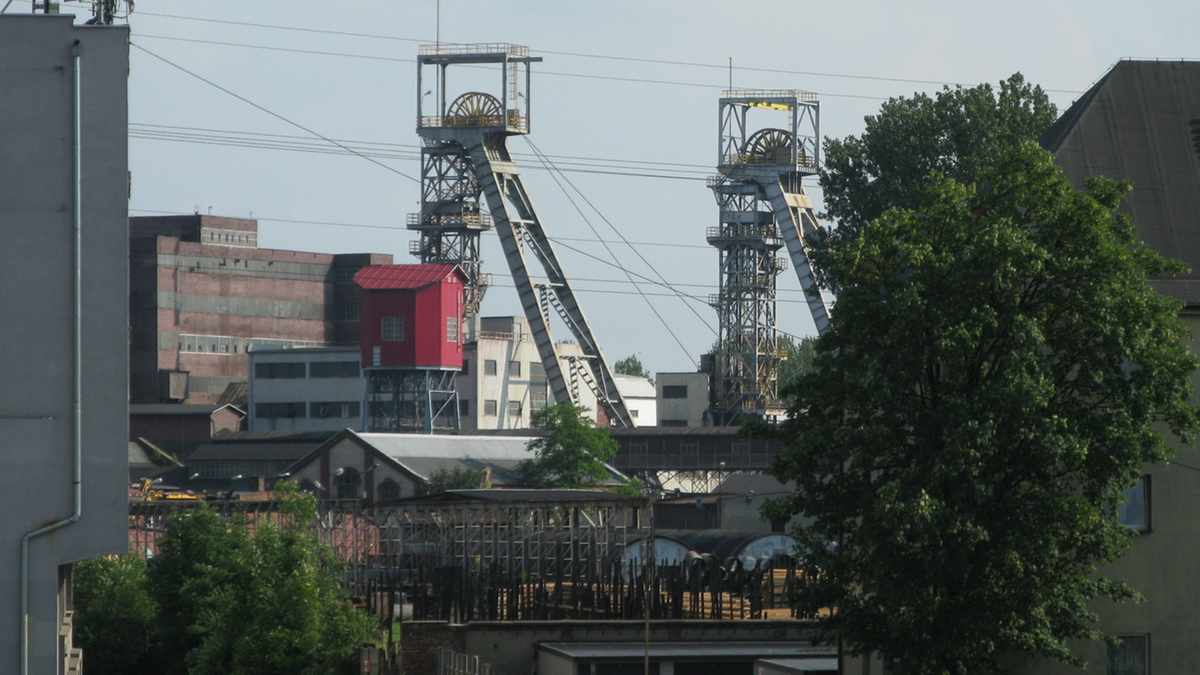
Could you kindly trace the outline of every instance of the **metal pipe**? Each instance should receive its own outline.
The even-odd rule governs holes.
[[[30,532],[23,537],[21,555],[21,675],[28,675],[29,627],[28,586],[28,548],[31,540],[72,524],[80,519],[82,511],[82,362],[82,269],[81,242],[82,238],[81,103],[81,45],[79,40],[74,40],[72,47],[74,71],[73,77],[74,171],[73,181],[74,195],[74,313],[73,339],[74,343],[73,442],[73,512],[71,516]]]

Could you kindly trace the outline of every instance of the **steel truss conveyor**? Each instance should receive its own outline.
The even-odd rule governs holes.
[[[418,56],[418,132],[427,148],[470,165],[477,193],[483,196],[507,262],[555,401],[579,403],[560,362],[550,328],[550,313],[557,314],[571,332],[583,353],[580,378],[592,388],[599,405],[614,426],[633,426],[632,419],[613,376],[526,189],[519,170],[508,151],[507,137],[529,133],[529,65],[542,59],[529,56],[527,47],[505,44],[421,46]],[[477,91],[466,92],[447,102],[447,69],[453,65],[485,66],[500,64],[501,85],[499,96]],[[422,71],[427,65],[437,68],[437,115],[427,116],[422,112]],[[417,222],[426,222],[448,202],[458,200],[452,207],[461,211],[461,190],[437,203],[428,203],[425,196]],[[427,250],[437,249],[437,237],[461,236],[461,232],[424,226],[421,246]],[[531,254],[540,266],[546,281],[535,283],[529,258]],[[486,282],[476,278],[472,287],[482,290]],[[478,277],[479,265],[471,267]]]

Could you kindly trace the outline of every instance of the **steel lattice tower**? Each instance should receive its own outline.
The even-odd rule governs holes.
[[[530,64],[542,59],[529,56],[528,47],[506,44],[444,44],[419,47],[417,62],[418,132],[423,141],[422,212],[411,217],[409,227],[423,232],[413,251],[424,261],[459,264],[468,275],[468,311],[475,313],[487,283],[479,261],[479,232],[495,227],[555,401],[579,403],[569,382],[583,381],[594,393],[600,406],[614,426],[632,426],[632,419],[613,376],[542,225],[507,146],[507,137],[529,133]],[[470,90],[447,102],[447,70],[452,66],[499,66],[500,86],[494,94]],[[550,315],[557,315],[573,334],[583,354],[570,362],[570,372],[564,374],[550,330]],[[435,115],[424,114],[423,72],[427,66],[437,69],[437,99]],[[535,282],[527,256],[530,252],[540,265],[543,279]],[[480,209],[486,202],[490,220]]]
[[[713,425],[734,424],[741,416],[775,417],[785,408],[778,395],[777,376],[781,355],[777,345],[776,318],[777,273],[787,268],[787,260],[775,255],[785,244],[798,274],[819,332],[828,326],[828,310],[813,282],[803,235],[819,227],[800,182],[818,171],[819,109],[815,94],[790,90],[728,90],[719,101],[719,174],[708,180],[720,208],[720,226],[707,228],[707,241],[720,251],[719,293],[709,298],[717,312],[719,327],[718,342],[711,359],[710,392],[710,418]],[[749,116],[751,110],[786,112],[787,124],[785,128],[751,127]]]

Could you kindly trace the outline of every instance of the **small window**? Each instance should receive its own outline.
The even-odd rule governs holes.
[[[490,360],[485,360],[485,375],[493,376],[497,374],[497,361],[489,359]]]
[[[699,446],[698,442],[685,442],[681,444],[681,454],[688,455],[697,455]]]
[[[1124,491],[1125,502],[1117,507],[1118,519],[1121,524],[1139,532],[1147,532],[1151,531],[1150,512],[1150,475],[1145,475],[1134,485]]]
[[[358,361],[346,361],[344,362],[315,362],[310,364],[309,369],[311,378],[354,378],[360,376],[360,367]]]
[[[1107,675],[1149,675],[1148,650],[1149,635],[1119,635],[1120,644],[1108,646],[1107,661]]]
[[[306,364],[301,362],[285,363],[260,363],[255,364],[255,377],[262,379],[296,379],[306,377]]]
[[[498,412],[498,402],[495,400],[485,400],[485,409],[484,414],[487,416],[497,416]]]
[[[446,336],[447,342],[456,343],[458,342],[459,334],[459,325],[457,317],[447,317],[446,322]]]
[[[389,501],[399,499],[400,495],[400,489],[398,484],[390,479],[388,479],[378,484],[376,492],[376,501]]]
[[[522,413],[522,406],[520,401],[510,401],[508,404],[508,415],[511,417],[520,417]]]
[[[521,377],[521,363],[518,361],[513,361],[509,363],[508,373],[510,377]]]
[[[636,442],[630,444],[630,453],[642,455],[647,454],[648,444],[645,442]]]
[[[359,474],[355,469],[348,467],[343,467],[335,474],[336,484],[336,494],[338,499],[355,499],[359,497],[358,491],[359,485]]]
[[[687,399],[688,394],[686,385],[663,385],[663,399]]]
[[[405,337],[404,330],[404,316],[386,316],[382,317],[381,336],[381,340],[387,342],[399,342],[404,341]]]
[[[360,321],[360,304],[356,302],[348,302],[335,305],[335,321],[342,322]]]
[[[634,418],[638,418],[639,416],[639,411],[636,409],[630,409],[631,416]]]

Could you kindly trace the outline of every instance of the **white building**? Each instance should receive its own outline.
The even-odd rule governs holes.
[[[710,425],[706,413],[709,401],[709,374],[702,372],[685,372],[681,373],[656,373],[657,414],[657,426],[699,427]]]
[[[365,382],[360,365],[361,355],[358,347],[335,347],[331,348],[252,348],[249,354],[250,381],[249,392],[249,431],[339,431],[345,429],[361,429]]]

